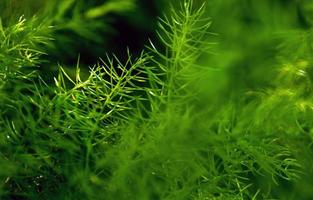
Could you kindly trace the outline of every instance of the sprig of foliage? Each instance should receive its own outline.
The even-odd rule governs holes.
[[[50,29],[50,27],[34,18],[28,21],[27,22],[22,16],[15,25],[5,27],[0,23],[0,37],[1,41],[0,50],[0,94],[1,98],[0,102],[1,112],[5,116],[10,113],[11,116],[14,112],[8,107],[14,107],[13,105],[17,102],[19,94],[25,92],[33,86],[29,83],[31,79],[35,77],[35,72],[39,63],[41,63],[40,57],[44,54],[40,47],[50,42],[48,36]]]
[[[3,27],[0,21],[0,34],[1,44],[0,49],[1,67],[2,77],[7,76],[12,72],[21,71],[16,68],[33,67],[40,63],[39,57],[44,54],[39,47],[41,45],[46,45],[49,41],[47,36],[50,28],[46,24],[39,22],[35,17],[28,21],[22,17],[21,17],[17,23],[13,25],[8,27]],[[5,72],[6,70],[6,74],[2,74]]]
[[[158,32],[159,37],[165,47],[165,54],[161,53],[152,43],[149,49],[156,54],[159,58],[156,63],[166,77],[166,86],[163,86],[166,93],[178,93],[186,88],[190,80],[195,80],[203,70],[200,66],[196,66],[197,59],[201,56],[201,53],[205,52],[212,46],[210,42],[206,42],[206,37],[211,34],[208,30],[211,25],[210,19],[204,17],[204,4],[199,8],[195,10],[193,3],[193,1],[186,1],[181,5],[181,9],[177,12],[173,6],[170,11],[171,16],[165,16],[164,19],[160,18],[159,28],[161,32]],[[171,97],[171,94],[167,95]],[[189,90],[190,88],[185,89]]]

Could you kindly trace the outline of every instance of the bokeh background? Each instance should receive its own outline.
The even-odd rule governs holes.
[[[218,43],[212,49],[213,56],[205,56],[201,61],[213,67],[225,69],[225,73],[233,77],[235,84],[231,83],[232,89],[263,87],[272,79],[271,73],[278,61],[287,57],[290,61],[299,59],[310,54],[310,37],[307,33],[311,28],[313,21],[313,4],[311,0],[203,0],[196,0],[195,5],[206,1],[207,16],[212,18],[213,23],[211,31],[218,35],[208,39]],[[15,21],[21,16],[30,17],[35,15],[40,18],[45,18],[54,28],[52,35],[54,41],[48,51],[49,57],[45,58],[53,65],[55,61],[70,66],[76,64],[79,55],[81,64],[88,66],[95,64],[99,57],[103,57],[107,54],[114,54],[122,60],[127,58],[127,47],[135,55],[139,53],[149,44],[148,39],[151,39],[157,46],[158,40],[156,36],[157,24],[157,18],[167,13],[170,5],[178,7],[181,2],[177,0],[166,1],[162,0],[109,0],[96,0],[92,1],[84,0],[65,0],[61,1],[33,0],[1,0],[0,5],[1,18],[4,23],[11,23]],[[51,70],[51,67],[46,67],[45,70]],[[217,81],[222,84],[225,80]],[[303,42],[306,45],[298,45]]]

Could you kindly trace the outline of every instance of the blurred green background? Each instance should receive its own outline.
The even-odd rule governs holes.
[[[79,54],[81,58],[81,62],[92,66],[99,57],[105,57],[106,53],[111,54],[115,54],[119,57],[126,59],[126,52],[127,46],[135,55],[142,51],[144,45],[147,44],[148,38],[154,38],[157,18],[163,10],[163,2],[154,0],[150,1],[138,0],[96,0],[92,1],[84,0],[55,0],[51,1],[43,0],[4,0],[0,2],[0,11],[2,20],[5,24],[14,23],[21,16],[28,18],[34,16],[44,19],[54,27],[54,31],[52,37],[54,40],[53,45],[49,50],[49,55],[48,59],[52,61],[55,60],[67,64],[71,64],[76,63]]]
[[[309,57],[311,46],[309,32],[313,22],[313,5],[312,0],[198,0],[194,4],[206,3],[207,11],[207,16],[212,18],[213,24],[211,31],[219,35],[208,39],[216,43],[208,55],[204,55],[201,62],[221,70],[233,78],[226,80],[219,80],[218,83],[223,84],[228,80],[232,90],[239,89],[266,87],[272,78],[272,73],[279,60],[286,58],[291,62]],[[182,1],[174,0],[169,1],[161,0],[96,0],[92,1],[84,0],[56,0],[52,1],[42,0],[1,0],[0,5],[1,18],[4,24],[16,21],[21,16],[30,17],[34,15],[40,18],[44,18],[55,28],[52,36],[54,40],[47,51],[49,55],[46,59],[53,65],[57,62],[71,66],[76,64],[79,54],[81,64],[88,66],[95,64],[99,57],[103,57],[114,54],[122,60],[127,58],[127,47],[135,56],[142,51],[150,38],[157,46],[158,40],[156,36],[157,18],[167,13],[170,4],[177,7]],[[212,77],[219,78],[213,72]],[[46,66],[47,71],[52,69]],[[224,88],[225,84],[220,86]]]

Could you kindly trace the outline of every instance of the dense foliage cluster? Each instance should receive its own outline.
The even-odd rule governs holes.
[[[126,52],[122,59],[108,53],[95,61],[93,66],[86,67],[86,57],[77,46],[82,45],[96,55],[102,53],[101,45],[107,43],[101,35],[112,28],[106,18],[138,11],[135,0],[101,1],[65,0],[61,3],[56,1],[42,1],[34,6],[28,1],[3,0],[0,4],[1,17],[0,22],[0,199],[151,199],[203,200],[252,199],[312,199],[313,155],[313,103],[312,86],[313,82],[311,20],[313,1],[264,1],[234,0],[226,1],[214,0],[205,2],[186,0],[166,7],[166,14],[158,20],[156,33],[157,38],[146,38],[147,46],[133,55],[131,46]],[[12,9],[16,10],[17,15],[12,14]]]

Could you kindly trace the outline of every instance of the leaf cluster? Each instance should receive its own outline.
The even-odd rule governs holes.
[[[260,90],[254,90],[244,93],[239,99],[231,99],[224,104],[215,106],[214,101],[207,89],[213,69],[200,63],[201,56],[206,55],[213,46],[209,41],[211,20],[205,17],[205,6],[196,7],[193,0],[185,0],[179,10],[172,8],[170,14],[160,19],[158,34],[165,50],[161,50],[152,42],[145,52],[134,60],[128,51],[129,59],[124,63],[115,57],[100,61],[90,69],[89,76],[83,79],[78,61],[74,75],[70,75],[64,67],[59,66],[59,73],[54,79],[54,85],[48,85],[33,68],[38,65],[43,66],[41,46],[51,42],[47,34],[50,23],[37,23],[35,19],[29,21],[22,18],[12,26],[0,26],[0,84],[0,198],[7,199],[190,199],[196,200],[212,199],[261,199],[278,198],[285,190],[284,185],[291,185],[299,183],[299,179],[312,172],[304,169],[311,165],[311,148],[312,138],[311,93],[310,61],[304,60],[284,63],[278,66],[270,87]],[[109,7],[101,6],[86,12],[91,19],[115,9],[111,1]],[[73,1],[65,1],[60,8],[61,17],[71,6]]]

